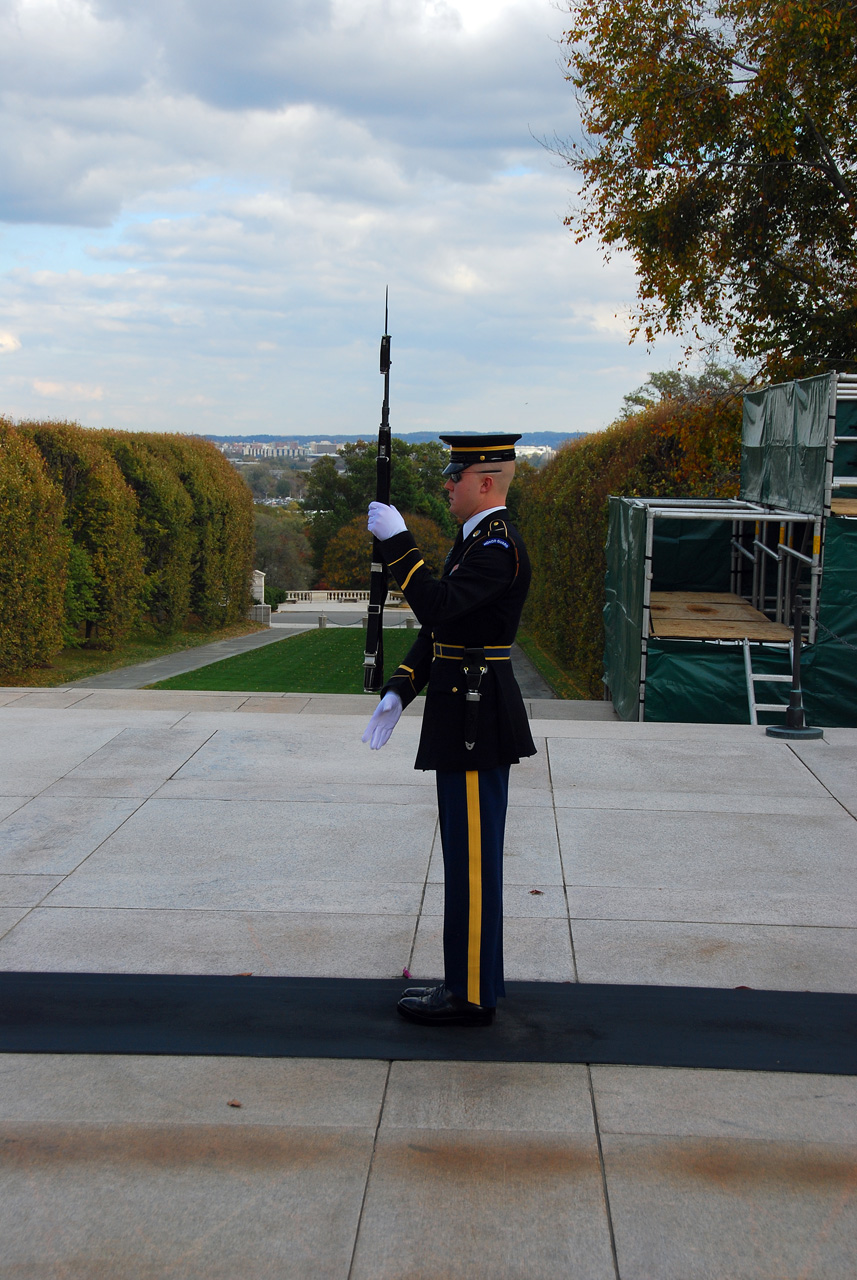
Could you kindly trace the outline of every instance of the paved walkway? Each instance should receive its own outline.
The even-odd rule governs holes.
[[[557,1280],[852,1280],[857,1249],[857,1083],[853,1077],[583,1065],[5,1055],[1,1060],[0,1277],[354,1280]],[[83,689],[0,691],[0,969],[49,971],[298,974],[364,978],[440,972],[442,884],[431,776],[412,771],[420,707],[410,708],[386,751],[373,754],[359,741],[366,699]],[[775,742],[753,727],[633,724],[568,718],[581,704],[531,700],[538,756],[513,770],[506,860],[508,977],[520,980],[857,991],[857,730],[832,730],[814,744]]]

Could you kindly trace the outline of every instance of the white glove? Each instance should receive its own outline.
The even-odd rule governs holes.
[[[407,526],[403,518],[396,508],[374,501],[369,504],[368,528],[370,533],[380,541],[385,541],[393,536],[406,530]]]
[[[372,750],[377,750],[384,746],[389,739],[403,711],[402,701],[398,694],[393,691],[388,691],[378,704],[361,739],[364,743],[368,742]],[[387,511],[391,508],[381,508]]]

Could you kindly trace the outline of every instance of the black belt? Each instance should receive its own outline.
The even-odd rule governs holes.
[[[486,661],[492,661],[511,660],[511,646],[489,645],[479,649],[469,650],[463,645],[450,644],[434,641],[433,646],[433,658],[438,659],[449,659],[461,662],[464,658],[465,653],[470,652],[477,653],[483,656]]]

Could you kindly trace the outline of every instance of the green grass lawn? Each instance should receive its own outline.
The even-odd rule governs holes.
[[[19,687],[53,687],[156,658],[222,640],[236,637],[264,629],[257,624],[244,621],[219,629],[207,629],[199,626],[165,637],[149,627],[141,626],[113,651],[79,648],[65,648],[47,664],[13,675],[5,674],[0,677],[0,685]]]
[[[180,676],[172,677],[149,688],[211,691],[283,692],[357,694],[363,692],[363,661],[365,634],[364,629],[320,629],[302,633],[247,653],[226,659]],[[393,672],[417,637],[417,630],[386,628],[384,632],[384,670],[387,677]]]

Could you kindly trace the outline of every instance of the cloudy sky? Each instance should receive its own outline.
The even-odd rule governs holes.
[[[86,425],[221,433],[319,434],[377,430],[381,388],[376,362],[386,284],[390,287],[393,429],[595,430],[614,418],[624,393],[678,359],[677,345],[629,346],[625,311],[635,293],[628,260],[604,265],[594,245],[576,246],[562,222],[573,197],[573,176],[537,139],[575,136],[576,108],[559,66],[563,13],[551,0],[0,0],[0,412],[19,418],[75,418]]]

